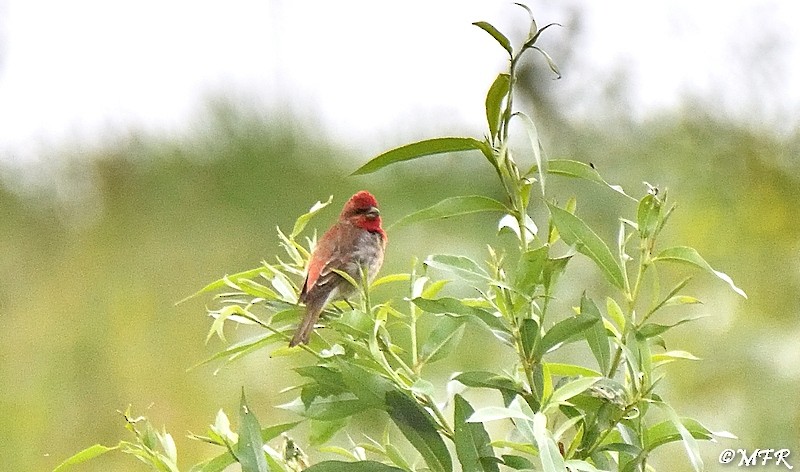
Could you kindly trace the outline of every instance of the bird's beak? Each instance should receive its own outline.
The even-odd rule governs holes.
[[[376,218],[380,216],[380,212],[378,208],[376,207],[370,207],[365,213],[365,214],[368,218],[372,219]]]

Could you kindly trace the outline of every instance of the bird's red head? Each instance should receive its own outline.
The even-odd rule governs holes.
[[[381,223],[380,212],[378,208],[378,203],[374,196],[367,191],[360,191],[351,197],[345,205],[341,214],[341,219],[350,221],[357,226],[372,232],[379,232],[385,235],[381,227]]]

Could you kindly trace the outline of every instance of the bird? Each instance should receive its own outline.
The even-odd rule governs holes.
[[[364,190],[356,193],[346,202],[337,221],[319,240],[311,255],[304,284],[298,300],[305,305],[305,314],[289,344],[290,347],[308,343],[311,334],[324,308],[330,301],[346,298],[356,290],[351,283],[334,270],[342,271],[357,281],[362,280],[362,271],[366,274],[368,282],[372,281],[382,265],[387,241],[387,236],[381,225],[381,219],[377,199],[370,193]]]

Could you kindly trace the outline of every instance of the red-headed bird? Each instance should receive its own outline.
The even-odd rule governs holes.
[[[361,281],[361,270],[365,271],[368,281],[372,281],[382,265],[387,238],[381,226],[380,212],[375,197],[366,191],[360,191],[351,197],[345,205],[336,223],[319,240],[311,256],[305,282],[300,295],[300,301],[306,304],[306,311],[301,323],[289,344],[290,347],[307,343],[321,312],[327,303],[336,299],[346,298],[356,290],[345,278],[335,272],[334,269],[347,273],[356,281]]]

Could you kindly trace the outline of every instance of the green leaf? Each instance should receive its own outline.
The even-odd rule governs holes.
[[[511,345],[511,333],[509,328],[504,320],[487,311],[480,308],[466,305],[456,298],[445,297],[438,299],[416,298],[411,301],[424,311],[435,314],[447,314],[459,317],[467,317],[468,321],[473,321],[483,329],[487,329],[497,338],[507,344]]]
[[[679,434],[684,445],[688,457],[695,471],[700,472],[704,471],[704,465],[700,453],[698,444],[692,433],[686,427],[673,408],[667,404],[662,402],[654,403],[663,410],[667,414],[668,418]]]
[[[217,359],[226,358],[226,364],[240,358],[253,351],[257,350],[270,344],[285,339],[283,336],[273,333],[266,333],[228,346],[225,350],[218,352],[212,356],[191,367],[195,368],[209,363]]]
[[[471,195],[467,196],[458,196],[445,199],[431,206],[408,215],[395,222],[390,228],[406,226],[418,222],[436,219],[444,219],[461,215],[483,212],[509,212],[510,210],[500,202],[491,198],[478,195]]]
[[[486,143],[477,140],[473,138],[461,137],[446,137],[442,138],[435,138],[405,145],[386,152],[374,158],[356,170],[350,175],[360,175],[372,173],[394,163],[410,160],[430,155],[471,150],[479,150],[486,154],[491,152]]]
[[[411,276],[407,273],[397,273],[383,276],[374,281],[370,285],[370,289],[373,289],[381,285],[398,282],[406,282],[410,280]]]
[[[609,318],[615,322],[620,332],[624,332],[626,321],[625,317],[621,308],[615,300],[610,297],[606,297],[606,310],[609,316]]]
[[[528,135],[531,145],[538,176],[537,180],[539,180],[542,195],[545,195],[545,176],[548,171],[548,161],[543,159],[541,143],[540,144],[539,134],[534,122],[529,116],[521,112],[515,112],[512,116],[520,117]]]
[[[547,367],[552,375],[565,376],[567,377],[574,376],[599,377],[603,375],[600,372],[580,366],[571,364],[555,363],[544,363]]]
[[[637,224],[641,240],[646,239],[653,235],[659,223],[659,219],[661,211],[661,202],[653,193],[649,193],[640,200],[637,211]]]
[[[236,458],[226,451],[226,452],[211,459],[195,465],[191,468],[191,472],[223,472],[228,467],[236,462]]]
[[[686,351],[678,350],[674,350],[652,355],[652,362],[659,366],[664,365],[677,360],[692,360],[696,361],[701,359]]]
[[[524,457],[515,455],[502,455],[503,464],[507,467],[517,470],[530,470],[534,469],[534,464],[528,459]]]
[[[592,166],[578,161],[562,159],[552,159],[547,162],[547,173],[562,176],[587,180],[607,187],[635,201],[633,197],[628,196],[624,191],[621,186],[609,184]],[[531,171],[537,170],[535,166]]]
[[[550,291],[559,277],[565,270],[567,264],[572,257],[572,255],[569,255],[556,258],[548,258],[544,266],[542,273],[542,281],[546,288]]]
[[[548,65],[552,72],[556,74],[556,79],[560,79],[561,75],[560,71],[557,65],[550,55],[546,51],[542,49],[537,46],[531,46],[531,48],[536,50],[540,52],[545,59]]]
[[[460,395],[456,394],[454,398],[454,440],[457,456],[464,472],[500,472],[493,449],[490,444],[491,440],[482,423],[465,421],[475,412],[470,404]]]
[[[547,411],[564,403],[571,398],[582,393],[599,381],[603,377],[582,377],[568,382],[556,389],[546,401],[546,406],[542,408],[542,411],[546,413]]]
[[[239,435],[236,451],[237,458],[240,463],[242,468],[242,472],[269,472],[269,467],[267,464],[263,447],[264,445],[258,420],[247,405],[244,389],[242,389],[241,399],[239,413],[240,425],[238,433]]]
[[[355,395],[351,393],[342,393],[340,394],[330,394],[323,396],[313,396],[306,405],[300,398],[298,398],[288,403],[276,406],[278,408],[293,412],[307,418],[323,421],[334,421],[346,418],[374,407],[374,406],[360,399]]]
[[[511,45],[509,39],[492,25],[487,22],[481,21],[472,24],[478,27],[485,31],[489,34],[506,50],[509,55],[509,57],[513,57],[513,50]]]
[[[294,224],[293,229],[289,237],[292,240],[302,233],[307,224],[313,216],[332,202],[333,197],[332,194],[326,202],[317,201],[309,210],[309,211],[297,218]]]
[[[497,77],[491,86],[487,94],[485,103],[486,115],[491,138],[498,137],[499,125],[501,118],[503,101],[508,95],[510,84],[510,78],[509,74],[501,73]]]
[[[573,245],[581,253],[591,258],[601,270],[608,280],[616,287],[623,288],[624,284],[622,269],[605,243],[595,232],[580,219],[565,210],[548,203],[552,219],[562,238],[569,245]]]
[[[479,388],[488,388],[497,390],[522,394],[524,393],[523,389],[511,378],[507,376],[484,371],[473,371],[462,373],[452,378],[468,387]]]
[[[538,347],[539,358],[560,343],[567,343],[575,341],[582,337],[585,331],[600,321],[596,318],[591,317],[583,314],[570,317],[558,322],[545,333]]]
[[[268,269],[263,266],[253,269],[226,276],[222,278],[210,283],[198,291],[177,302],[176,305],[180,304],[193,298],[201,294],[213,291],[224,287],[231,281],[236,284],[241,279],[251,279],[260,275],[260,273],[268,271]]]
[[[385,399],[388,414],[403,434],[420,453],[431,471],[436,472],[452,472],[452,460],[446,445],[438,432],[434,421],[426,410],[413,399],[399,391],[394,390],[386,393]]]
[[[535,357],[534,348],[536,345],[540,334],[539,325],[537,321],[531,318],[527,318],[522,320],[520,328],[520,338],[524,354],[527,359],[532,359]]]
[[[446,357],[456,349],[463,335],[465,319],[458,317],[454,318],[445,316],[439,318],[420,350],[419,364],[431,363]]]
[[[342,377],[349,391],[353,393],[361,400],[371,407],[380,408],[384,405],[385,398],[388,392],[392,391],[395,388],[391,381],[376,373],[363,368],[356,364],[346,360],[338,359],[337,364],[342,373]]]
[[[606,373],[610,367],[611,359],[611,354],[609,342],[605,328],[602,322],[602,316],[598,308],[593,301],[584,294],[581,301],[581,314],[589,316],[598,322],[585,332],[587,341],[594,355],[598,362],[601,372]]]
[[[519,222],[516,217],[510,214],[505,214],[498,222],[498,234],[502,234],[504,230],[511,230],[521,242],[524,238],[527,243],[531,243],[536,235],[538,234],[538,228],[532,218],[527,213],[524,217],[523,224],[524,228],[520,229]]]
[[[334,435],[347,425],[347,419],[344,418],[332,421],[311,421],[309,439],[311,446],[315,447],[323,445],[329,441]]]
[[[75,454],[64,461],[55,468],[53,472],[61,472],[65,471],[72,466],[83,463],[100,456],[106,453],[120,448],[120,445],[110,447],[99,444],[95,444]]]
[[[548,256],[548,246],[543,246],[536,249],[527,251],[521,255],[518,263],[514,285],[519,292],[531,296],[534,289],[540,282],[542,277],[542,273]]]
[[[486,407],[480,408],[467,418],[467,422],[477,422],[482,423],[504,419],[514,419],[531,421],[530,417],[518,409],[512,408],[489,406],[491,407]]]
[[[404,472],[402,469],[374,461],[363,461],[351,462],[328,460],[316,464],[308,468],[304,469],[304,472]]]
[[[542,412],[536,412],[533,417],[533,433],[539,453],[539,457],[543,472],[563,472],[566,470],[564,460],[551,434],[547,429],[547,418]]]
[[[491,282],[492,280],[488,273],[475,262],[467,257],[450,255],[431,255],[423,262],[427,266],[432,267],[450,272],[460,277],[465,280],[473,282]]]
[[[666,420],[650,427],[647,431],[646,437],[647,441],[645,446],[646,450],[651,451],[660,446],[668,443],[683,440],[673,420]],[[710,430],[693,418],[681,417],[680,421],[685,428],[696,439],[713,441],[715,437],[733,439],[737,439],[737,437],[726,431],[715,432]]]
[[[292,429],[297,426],[301,422],[291,422],[287,423],[284,423],[271,426],[261,429],[261,435],[262,439],[265,443],[273,439],[283,433]]]
[[[659,335],[674,327],[706,317],[704,316],[698,316],[696,317],[685,318],[673,324],[663,325],[665,324],[648,323],[640,327],[637,332],[637,335],[646,338],[651,338]]]
[[[733,291],[747,299],[746,293],[735,285],[732,279],[726,274],[712,268],[699,254],[696,250],[690,247],[679,246],[668,248],[663,250],[652,260],[655,262],[662,261],[675,262],[687,264],[700,268],[714,275],[725,282],[731,287]]]

